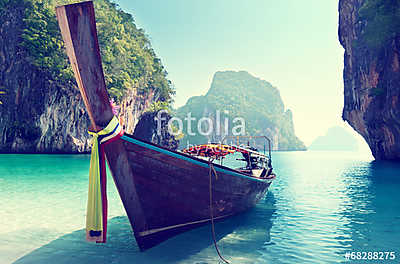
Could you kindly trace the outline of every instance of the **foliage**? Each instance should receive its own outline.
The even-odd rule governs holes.
[[[359,14],[358,21],[365,21],[365,27],[359,40],[356,44],[361,42],[366,43],[368,48],[372,49],[376,49],[383,46],[388,42],[397,36],[400,32],[400,1],[396,0],[366,0],[359,10]]]
[[[109,1],[101,0],[93,2],[95,3],[97,25],[99,33],[99,40],[106,79],[110,94],[114,95],[118,101],[124,89],[135,88],[142,92],[146,92],[151,89],[155,91],[159,100],[170,103],[172,94],[174,94],[170,81],[166,79],[167,74],[159,58],[157,58],[148,38],[144,33],[143,29],[139,29],[135,26],[133,17],[119,9],[116,4]]]
[[[73,77],[72,69],[68,65],[66,56],[62,48],[63,46],[62,38],[60,33],[56,19],[54,17],[54,12],[48,8],[48,3],[45,1],[25,1],[25,28],[21,36],[22,39],[21,46],[25,48],[29,53],[29,61],[35,66],[48,73],[51,77],[51,79],[58,81],[70,81]]]
[[[171,106],[168,102],[162,101],[154,101],[146,110],[146,112],[157,112],[161,110],[166,110],[170,115],[172,111]]]
[[[171,124],[171,126],[170,126],[173,133],[173,136],[175,140],[179,141],[184,138],[184,134],[181,132],[179,130],[175,125]]]
[[[156,99],[164,102],[171,103],[174,89],[167,77],[167,73],[159,59],[152,48],[149,40],[142,29],[137,28],[131,15],[123,11],[114,3],[109,0],[94,0],[99,42],[106,82],[109,94],[118,102],[122,99],[126,89],[137,89],[139,93],[155,92]],[[21,46],[28,51],[30,63],[35,66],[49,73],[52,80],[66,82],[75,80],[63,49],[63,42],[55,15],[55,6],[77,2],[69,0],[22,0],[25,10],[25,28],[21,36],[22,38]],[[8,2],[18,0],[0,0],[5,7]]]
[[[196,121],[191,123],[191,131],[196,132],[194,136],[185,135],[182,146],[186,147],[188,141],[192,144],[198,144],[207,142],[208,140],[215,141],[221,140],[220,136],[212,135],[209,139],[197,132],[198,120],[203,117],[210,117],[216,125],[217,121],[217,115],[216,111],[219,111],[221,128],[220,134],[224,133],[226,128],[224,124],[226,118],[228,120],[229,134],[231,134],[232,128],[239,124],[233,120],[237,117],[245,119],[245,129],[247,135],[262,135],[273,136],[277,128],[279,132],[279,149],[304,149],[304,145],[295,135],[293,127],[291,111],[283,109],[285,108],[278,89],[267,82],[257,78],[244,71],[235,72],[231,71],[217,72],[214,76],[210,89],[205,96],[198,96],[190,98],[186,104],[177,110],[177,116],[183,120],[189,112]],[[184,134],[188,131],[187,127],[187,122],[183,122],[184,128]]]

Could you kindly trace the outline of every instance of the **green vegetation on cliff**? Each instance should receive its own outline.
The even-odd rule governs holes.
[[[369,49],[378,49],[397,36],[400,31],[400,0],[366,0],[359,10],[358,15],[359,13],[358,21],[367,21],[363,30],[359,43],[366,43]]]
[[[368,144],[374,157],[378,160],[400,160],[400,118],[400,105],[397,98],[400,93],[399,59],[400,49],[400,0],[339,0],[339,38],[341,45],[345,48],[343,77],[344,81],[344,105],[342,117],[356,131],[363,137]]]
[[[186,105],[177,110],[177,116],[183,119],[189,113],[198,121],[203,117],[211,117],[217,127],[217,110],[220,114],[221,134],[224,134],[226,128],[231,136],[232,128],[240,124],[240,122],[235,122],[235,118],[243,118],[245,122],[245,133],[248,135],[266,135],[271,138],[275,150],[301,150],[305,149],[304,144],[295,136],[292,118],[292,114],[290,110],[285,110],[279,91],[269,83],[265,81],[255,77],[244,71],[234,72],[235,71],[216,72],[210,88],[205,96],[198,96],[192,97],[187,101]],[[196,135],[188,135],[187,122],[183,121],[185,138],[181,141],[184,148],[188,141],[192,144],[204,143],[208,141],[220,141],[222,136],[215,135],[219,131],[214,127],[214,133],[208,137],[198,133],[197,122],[192,122],[191,127],[191,131],[196,132]],[[228,121],[228,129],[224,124],[226,118]]]
[[[142,93],[154,91],[158,100],[170,103],[175,90],[167,78],[167,73],[151,46],[150,42],[143,30],[137,28],[131,15],[123,11],[114,3],[108,0],[94,0],[99,41],[101,52],[105,77],[109,93],[116,101],[120,101],[126,89],[137,89]],[[25,24],[21,37],[20,47],[27,52],[29,63],[40,70],[46,72],[49,79],[62,83],[74,82],[73,75],[63,48],[63,43],[55,15],[55,6],[62,4],[77,2],[69,0],[0,0],[0,15],[12,8],[21,8],[25,10],[23,20]]]

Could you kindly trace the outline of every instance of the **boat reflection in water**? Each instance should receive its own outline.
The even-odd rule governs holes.
[[[208,225],[197,228],[174,237],[159,245],[143,252],[132,238],[132,232],[128,218],[123,216],[110,219],[108,225],[109,237],[107,243],[101,246],[91,243],[87,243],[83,238],[86,230],[82,229],[62,236],[18,259],[14,264],[24,264],[33,263],[37,264],[52,263],[64,264],[77,263],[117,263],[121,264],[138,263],[166,264],[181,263],[219,263],[211,237],[210,226]],[[259,251],[266,243],[270,243],[270,231],[272,227],[272,220],[275,210],[274,206],[275,202],[273,194],[269,192],[266,197],[254,208],[246,212],[215,223],[216,238],[225,257],[234,263],[253,264],[256,256],[260,256]]]
[[[371,162],[369,157],[360,156],[352,152],[273,152],[275,169],[280,179],[274,182],[265,198],[249,211],[216,223],[215,230],[219,247],[224,257],[234,263],[289,263],[339,263],[346,262],[344,254],[351,251],[395,251],[397,259],[400,246],[400,204],[397,198],[400,187],[399,164],[388,162]],[[161,264],[218,263],[218,257],[215,253],[210,231],[210,225],[200,227],[174,237],[144,252],[140,251],[132,235],[131,227],[127,217],[113,217],[109,223],[109,238],[107,244],[101,245],[84,242],[85,230],[80,229],[84,222],[84,202],[86,198],[81,195],[87,188],[86,171],[88,159],[84,156],[8,155],[0,159],[0,171],[3,178],[1,200],[5,201],[2,214],[5,218],[0,246],[1,256],[10,259],[21,258],[15,263],[88,263],[94,261],[101,263],[150,263]],[[116,216],[125,215],[116,188],[111,187],[109,196],[111,215]],[[237,153],[223,160],[225,164],[234,167],[240,166],[241,154]],[[399,262],[387,260],[383,263],[395,263]]]

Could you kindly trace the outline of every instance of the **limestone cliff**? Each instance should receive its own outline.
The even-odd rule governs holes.
[[[55,6],[37,6],[42,2],[34,1],[0,0],[0,91],[5,91],[0,97],[0,152],[33,153],[75,153],[86,152],[90,150],[89,136],[86,131],[89,123],[85,108],[73,77],[64,76],[62,80],[53,76],[59,74],[56,67],[43,66],[43,62],[51,62],[56,59],[61,62],[66,59],[62,46],[58,47],[58,43],[62,43],[53,11]],[[99,37],[107,83],[112,95],[121,95],[117,99],[120,107],[120,112],[126,132],[133,133],[142,113],[153,102],[168,95],[169,91],[159,89],[161,82],[168,83],[159,60],[155,56],[148,40],[142,31],[136,28],[130,15],[116,8],[116,5],[107,0],[99,0],[94,3],[97,8]],[[118,54],[113,48],[119,48],[119,41],[125,43],[128,39],[135,49],[129,50],[126,43],[122,54]],[[49,55],[37,56],[32,52],[33,47],[40,52],[48,51],[55,42],[57,50]],[[127,64],[134,74],[123,72],[118,68]],[[45,25],[46,34],[42,34],[36,30],[37,25]],[[136,58],[140,63],[128,61],[124,56],[131,58],[132,53],[136,54]],[[29,32],[36,33],[28,39],[31,46],[23,45]],[[37,44],[45,44],[48,36],[53,41],[44,47]],[[125,28],[125,36],[117,30],[121,27]],[[36,19],[33,24],[28,24],[32,17]],[[36,12],[28,16],[32,9]],[[150,81],[157,78],[158,82]],[[125,87],[122,90],[118,85]],[[113,42],[109,43],[110,38]]]
[[[141,117],[136,127],[133,135],[141,139],[167,148],[173,150],[177,150],[179,144],[179,140],[177,140],[175,136],[169,133],[168,127],[168,123],[172,116],[166,112],[160,112],[160,125],[157,124],[157,119],[158,111],[153,112],[145,112]],[[158,132],[158,125],[160,130]]]
[[[208,141],[217,142],[227,135],[233,135],[235,126],[240,124],[236,118],[243,118],[245,127],[244,134],[257,136],[264,135],[268,136],[271,140],[273,150],[306,150],[304,144],[295,136],[291,110],[285,108],[278,89],[266,81],[255,77],[244,71],[225,71],[215,73],[209,90],[206,95],[193,97],[189,99],[185,106],[183,106],[177,110],[177,116],[184,120],[183,125],[183,131],[184,137],[181,142],[181,147],[186,147],[188,143],[193,144],[207,143]],[[208,130],[203,128],[201,120],[205,117],[212,120],[212,131],[207,135],[200,133]],[[189,112],[194,119],[189,132],[188,126],[187,117]],[[264,144],[261,142],[256,142],[256,144]],[[203,124],[208,127],[211,125]]]
[[[365,0],[339,0],[339,40],[345,50],[344,61],[344,100],[343,119],[349,123],[358,133],[362,135],[370,147],[374,157],[379,160],[400,160],[400,104],[399,100],[400,92],[400,63],[399,59],[400,51],[400,6],[399,1]]]

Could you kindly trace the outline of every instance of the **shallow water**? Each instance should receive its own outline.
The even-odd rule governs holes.
[[[225,258],[234,263],[334,263],[346,262],[344,253],[354,251],[394,251],[397,259],[381,263],[400,263],[400,165],[388,162],[374,162],[365,157],[349,152],[273,152],[274,170],[278,176],[266,197],[252,210],[219,223],[215,226],[220,250]],[[108,241],[106,245],[86,243],[84,231],[89,157],[84,155],[0,155],[0,263],[148,263],[218,263],[219,259],[213,246],[209,226],[204,226],[177,236],[145,252],[140,252],[132,235],[132,231],[111,178],[109,176],[109,228]],[[373,261],[352,261],[349,263],[378,263]]]

